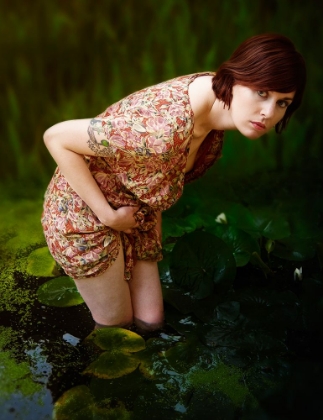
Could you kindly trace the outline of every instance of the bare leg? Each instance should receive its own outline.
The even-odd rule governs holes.
[[[132,279],[129,283],[132,303],[134,320],[137,326],[142,330],[150,331],[158,329],[162,327],[164,318],[163,303],[162,293],[157,264],[156,262],[139,260],[136,264],[132,273]]]
[[[124,260],[122,247],[120,247],[120,251],[116,260],[104,273],[96,277],[76,280],[75,281],[77,288],[91,312],[94,321],[100,326],[116,326],[125,327],[131,325],[133,321],[133,315],[130,291],[128,282],[124,280]]]

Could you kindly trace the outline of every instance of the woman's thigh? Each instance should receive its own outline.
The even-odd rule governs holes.
[[[128,282],[124,280],[124,259],[122,247],[121,245],[119,251],[117,258],[111,266],[106,271],[99,275],[94,277],[75,280],[77,288],[91,312],[93,318],[96,323],[109,326],[126,326],[132,323],[133,315],[130,291]]]
[[[161,286],[158,269],[157,262],[142,260],[138,260],[132,272],[132,278],[129,283],[132,303],[134,319],[142,321],[147,324],[153,326],[151,327],[162,325],[164,317],[163,304],[163,299]]]

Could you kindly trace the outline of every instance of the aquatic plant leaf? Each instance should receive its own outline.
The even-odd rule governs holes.
[[[233,322],[237,320],[239,318],[240,314],[240,302],[234,301],[227,301],[217,305],[216,309],[217,319],[220,321],[226,321]]]
[[[140,360],[129,353],[120,351],[107,351],[103,353],[83,371],[83,374],[89,374],[100,378],[107,379],[118,378],[122,376],[126,375],[134,371],[138,367]]]
[[[316,248],[315,241],[308,239],[304,239],[293,236],[289,236],[291,237],[285,238],[275,242],[275,247],[272,254],[283,259],[294,261],[304,261],[310,259],[314,257],[316,253]]]
[[[287,237],[291,234],[290,224],[289,223],[286,216],[278,212],[275,208],[265,207],[250,207],[248,208],[240,204],[235,203],[228,207],[225,213],[230,224],[245,231],[255,237],[264,236],[267,238],[275,240]]]
[[[250,260],[251,264],[256,265],[254,266],[259,266],[263,273],[266,278],[269,275],[273,276],[274,274],[274,273],[269,266],[270,265],[267,265],[261,257],[261,255],[256,252],[254,252],[251,257]]]
[[[289,305],[294,304],[298,301],[297,296],[293,292],[289,291],[284,291],[282,292],[274,290],[270,290],[266,289],[245,289],[237,295],[237,299],[244,305],[261,306],[265,307],[281,305]]]
[[[272,331],[278,336],[280,331],[289,326],[290,327],[294,324],[299,314],[299,301],[296,295],[290,291],[279,292],[274,290],[261,289],[257,290],[250,289],[246,289],[238,296],[241,306],[241,312],[245,319],[245,323],[250,327],[255,327],[264,328],[268,331]]]
[[[182,289],[171,287],[163,287],[163,297],[165,301],[175,307],[179,311],[183,314],[187,314],[193,312],[196,307],[200,305],[200,301],[195,299],[190,295],[184,294]]]
[[[122,328],[114,327],[109,328],[103,328],[93,331],[85,340],[94,344],[100,348],[107,351],[103,353],[85,369],[83,373],[93,375],[100,378],[117,378],[132,372],[138,367],[140,360],[131,354],[131,352],[136,352],[145,349],[145,340],[139,335],[131,331]]]
[[[181,414],[176,410],[179,405],[179,400],[182,396],[183,391],[180,387],[177,380],[171,380],[168,372],[168,378],[160,384],[153,385],[151,382],[146,381],[146,384],[141,385],[142,391],[135,400],[133,410],[134,415],[133,420],[178,420],[183,418]]]
[[[55,274],[56,263],[49,251],[48,247],[43,247],[35,250],[30,253],[27,259],[27,265],[26,272],[31,275],[38,277],[53,277]]]
[[[215,225],[208,229],[208,231],[224,241],[227,245],[231,247],[237,266],[243,266],[247,264],[250,260],[252,253],[255,252],[260,253],[260,248],[257,240],[243,230],[234,227],[232,226],[218,223]]]
[[[94,405],[94,400],[93,396],[85,385],[81,385],[70,389],[63,394],[56,402],[54,406],[53,418],[56,420],[68,420],[72,418],[77,420],[80,419],[90,419],[92,408]]]
[[[91,341],[96,345],[103,350],[115,351],[119,351],[136,352],[141,350],[145,348],[145,340],[139,335],[129,330],[117,327],[113,327],[109,328],[101,328],[94,331],[85,339]]]
[[[127,411],[121,401],[113,401],[107,399],[97,402],[87,386],[81,385],[70,389],[63,394],[54,404],[53,417],[54,420],[93,420],[91,419],[102,420],[108,419],[115,420],[130,420],[131,416],[131,413]]]
[[[152,380],[167,380],[168,376],[167,369],[165,369],[165,365],[167,365],[165,357],[162,356],[167,348],[169,348],[170,344],[168,341],[162,338],[158,337],[159,338],[152,338],[147,340],[147,348],[141,351],[135,355],[140,361],[139,370],[145,378]]]
[[[166,351],[165,356],[172,367],[176,371],[180,373],[184,373],[188,371],[191,367],[197,363],[202,352],[202,344],[197,337],[191,337],[184,342],[180,342]]]
[[[254,354],[259,355],[268,351],[282,351],[286,350],[283,342],[276,337],[266,331],[264,331],[262,327],[256,328],[252,327],[246,328],[240,323],[234,322],[236,323],[222,321],[218,321],[213,325],[211,329],[204,334],[200,335],[201,340],[207,345],[213,347],[226,347],[236,349],[236,358],[240,355],[244,358],[245,351],[249,353],[249,355]]]
[[[168,325],[174,330],[175,330],[179,337],[188,337],[192,335],[196,335],[197,331],[200,327],[199,319],[195,317],[193,313],[191,314],[183,314],[170,305],[167,305],[166,316],[167,325]],[[202,307],[204,300],[196,300],[200,303],[199,307]]]
[[[198,299],[204,298],[212,294],[214,290],[223,290],[229,288],[235,278],[236,266],[233,255],[229,247],[220,239],[208,232],[198,231],[185,235],[177,241],[171,254],[170,265],[170,271],[173,282],[189,291]]]
[[[133,401],[142,391],[143,387],[143,383],[149,382],[137,371],[132,374],[112,379],[104,379],[93,376],[92,375],[89,381],[89,387],[96,401],[100,401],[108,399],[113,396],[113,400],[117,398],[120,401]]]
[[[40,302],[49,306],[62,307],[76,306],[84,302],[84,301],[77,289],[73,280],[73,279],[67,276],[61,276],[44,283],[38,288],[37,293],[37,297]]]
[[[212,223],[213,219],[211,215],[205,214],[201,215],[197,211],[186,216],[176,217],[169,217],[165,216],[163,219],[163,242],[170,238],[182,237],[185,233],[190,233],[198,229],[206,226]]]
[[[198,385],[190,395],[188,408],[185,413],[186,419],[210,419],[233,420],[235,419],[236,407],[230,398],[222,392],[218,390],[218,386],[217,382],[212,382],[213,389],[209,389],[204,385]],[[192,390],[192,385],[189,386]]]
[[[254,223],[261,233],[267,238],[275,240],[289,236],[291,233],[290,226],[286,216],[282,214],[276,213],[276,210],[269,207],[265,208],[253,208],[251,209],[254,219]]]

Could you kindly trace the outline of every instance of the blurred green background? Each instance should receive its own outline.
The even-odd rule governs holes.
[[[322,133],[322,59],[323,42],[322,7],[316,0],[224,0],[91,0],[68,0],[34,1],[0,0],[1,10],[0,40],[1,56],[0,64],[3,87],[1,88],[0,157],[1,183],[12,191],[15,186],[23,186],[24,192],[35,187],[41,192],[49,181],[55,165],[43,144],[42,135],[46,128],[59,121],[95,116],[112,103],[135,90],[179,75],[208,70],[215,70],[245,38],[263,32],[278,32],[290,37],[305,58],[308,68],[308,83],[303,105],[291,122],[286,132],[278,137],[273,133],[256,142],[250,142],[237,133],[227,133],[223,157],[214,170],[233,176],[243,173],[252,174],[264,170],[297,168],[303,170],[309,168],[319,170],[323,156]]]

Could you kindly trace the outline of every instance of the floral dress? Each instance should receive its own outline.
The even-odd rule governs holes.
[[[57,167],[55,173],[46,191],[42,221],[45,236],[51,253],[68,275],[75,279],[95,277],[105,271],[115,260],[122,243],[125,260],[125,279],[129,280],[136,260],[158,261],[162,259],[161,244],[156,226],[157,220],[157,211],[167,210],[179,199],[183,191],[184,184],[199,177],[222,155],[223,131],[214,130],[209,133],[198,150],[193,169],[185,174],[186,163],[194,127],[194,115],[190,104],[188,92],[189,85],[195,78],[209,73],[200,73],[179,77],[138,91],[110,106],[95,119],[91,120],[90,129],[105,133],[106,139],[98,143],[88,144],[97,155],[84,157],[93,176],[110,205],[116,209],[122,206],[135,205],[140,207],[135,217],[140,227],[133,229],[131,234],[120,232],[102,224],[92,211],[70,186]]]

